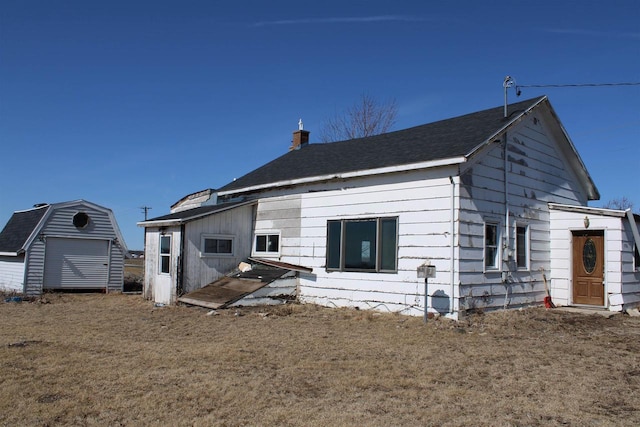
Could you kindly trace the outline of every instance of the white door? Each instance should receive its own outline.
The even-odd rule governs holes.
[[[84,289],[107,288],[109,272],[109,240],[56,238],[50,237],[46,239],[43,288],[50,289]]]
[[[172,235],[170,234],[161,235],[159,243],[159,259],[158,274],[155,278],[154,295],[154,302],[164,304],[172,304],[174,266],[172,242]]]

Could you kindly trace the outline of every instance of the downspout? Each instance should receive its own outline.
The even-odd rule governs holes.
[[[179,297],[183,294],[184,289],[184,263],[185,241],[185,224],[183,223],[180,230],[180,251],[178,261],[178,267],[176,289],[176,296]]]
[[[453,314],[455,309],[454,300],[455,282],[454,284],[455,276],[455,262],[454,258],[455,254],[455,216],[455,182],[452,176],[450,176],[451,190],[450,220],[450,302],[449,313]]]
[[[506,285],[508,281],[508,274],[509,270],[508,266],[509,258],[510,236],[510,227],[509,223],[510,217],[509,189],[508,172],[508,158],[507,149],[508,141],[507,134],[505,131],[504,136],[504,145],[503,149],[504,161],[504,190],[505,212],[505,227],[503,251],[503,257],[501,265],[501,270],[502,282]]]

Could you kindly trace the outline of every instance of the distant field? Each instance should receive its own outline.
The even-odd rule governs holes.
[[[612,319],[537,308],[480,315],[458,323],[436,319],[424,325],[421,318],[303,305],[222,310],[212,316],[208,310],[184,306],[157,308],[137,295],[109,294],[47,294],[38,302],[0,303],[0,425],[147,426],[548,426],[637,426],[640,422],[640,319],[616,314]]]
[[[138,292],[142,290],[143,283],[144,279],[144,258],[134,258],[130,259],[124,259],[124,292]]]

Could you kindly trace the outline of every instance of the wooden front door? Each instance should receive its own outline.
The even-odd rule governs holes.
[[[605,292],[604,277],[604,236],[603,232],[577,232],[573,234],[573,249],[572,253],[573,265],[573,303],[589,305],[604,306],[604,296]]]

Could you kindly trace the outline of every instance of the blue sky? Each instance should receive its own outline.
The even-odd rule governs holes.
[[[640,82],[640,3],[635,0],[583,1],[366,1],[181,1],[3,0],[0,4],[0,141],[3,179],[0,188],[0,228],[14,212],[39,203],[84,199],[113,209],[129,249],[142,249],[143,231],[135,224],[145,218],[140,206],[151,206],[150,218],[168,213],[170,205],[188,193],[220,186],[285,153],[301,117],[314,143],[324,120],[354,103],[364,92],[380,100],[396,99],[399,112],[394,130],[503,105],[503,78],[511,74],[519,85]],[[640,211],[640,85],[583,88],[523,88],[520,99],[510,90],[510,102],[547,94],[600,191],[602,200],[590,204],[600,206],[613,198],[628,197]]]

